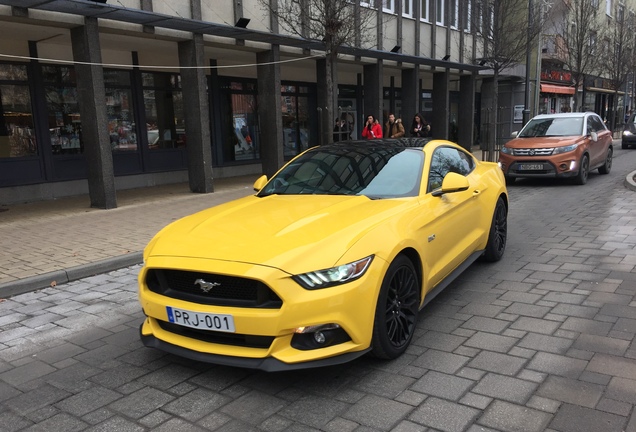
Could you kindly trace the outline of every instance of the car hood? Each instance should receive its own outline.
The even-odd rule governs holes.
[[[556,137],[539,137],[517,138],[514,139],[505,144],[506,147],[513,148],[545,148],[565,146],[584,141],[584,137],[578,136],[560,136]]]
[[[146,256],[173,256],[223,260],[271,266],[292,274],[332,267],[353,244],[375,226],[413,204],[417,198],[374,200],[362,196],[324,195],[273,195],[262,198],[251,196],[205,210],[179,220],[169,225],[157,234],[146,250]],[[375,251],[368,251],[368,255]]]

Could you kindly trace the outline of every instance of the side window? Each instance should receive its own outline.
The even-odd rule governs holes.
[[[441,187],[443,180],[447,173],[454,172],[466,176],[474,169],[474,161],[471,156],[464,152],[450,147],[439,147],[434,153],[431,160],[431,166],[429,175],[427,192],[430,192]]]
[[[595,116],[591,117],[593,123],[593,127],[595,131],[600,132],[605,130],[606,128],[604,124],[598,116]]]

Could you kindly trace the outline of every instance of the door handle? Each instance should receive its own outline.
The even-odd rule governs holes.
[[[479,195],[480,195],[481,191],[476,189],[476,190],[473,191],[473,197],[475,197]]]

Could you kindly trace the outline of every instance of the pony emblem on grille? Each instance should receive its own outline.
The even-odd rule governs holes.
[[[220,283],[212,282],[208,282],[202,279],[199,279],[195,280],[194,285],[199,285],[200,289],[205,293],[207,293],[215,287],[221,285]]]

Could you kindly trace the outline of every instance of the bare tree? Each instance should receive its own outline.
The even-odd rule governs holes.
[[[329,130],[332,126],[330,122],[334,119],[337,108],[337,80],[334,76],[334,69],[336,65],[340,47],[345,46],[356,46],[368,42],[372,34],[371,30],[374,19],[379,17],[378,11],[368,7],[361,7],[359,3],[348,0],[259,0],[278,20],[281,26],[290,33],[305,38],[324,42],[326,67],[326,96],[327,104],[325,117],[329,120],[322,130],[325,142],[331,142],[333,138]],[[377,7],[381,8],[380,0],[376,0]],[[373,4],[373,0],[368,1]]]
[[[614,91],[614,95],[612,107],[609,117],[610,124],[609,126],[611,130],[615,129],[618,119],[618,92],[623,88],[629,74],[632,70],[632,57],[634,37],[634,29],[632,23],[627,20],[625,12],[625,8],[623,4],[618,4],[613,18],[608,18],[604,41],[605,47],[600,53],[600,57],[602,61],[602,74],[607,80]],[[621,118],[620,123],[623,122]]]
[[[487,160],[494,160],[497,137],[498,111],[498,84],[501,73],[510,67],[524,62],[527,53],[528,47],[533,45],[541,31],[542,23],[539,6],[534,5],[530,11],[528,0],[478,0],[475,4],[475,9],[471,15],[471,26],[475,35],[482,41],[481,58],[474,59],[493,70],[492,104],[489,110],[487,145],[485,156]]]
[[[577,90],[575,94],[575,111],[581,111],[585,108],[581,99],[582,95],[578,90],[584,83],[586,76],[598,72],[600,67],[599,58],[596,52],[597,40],[603,35],[603,25],[598,16],[599,1],[590,0],[561,0],[552,9],[558,13],[552,15],[549,21],[555,35],[555,40],[557,57],[564,63],[565,68],[571,72],[574,86]]]

